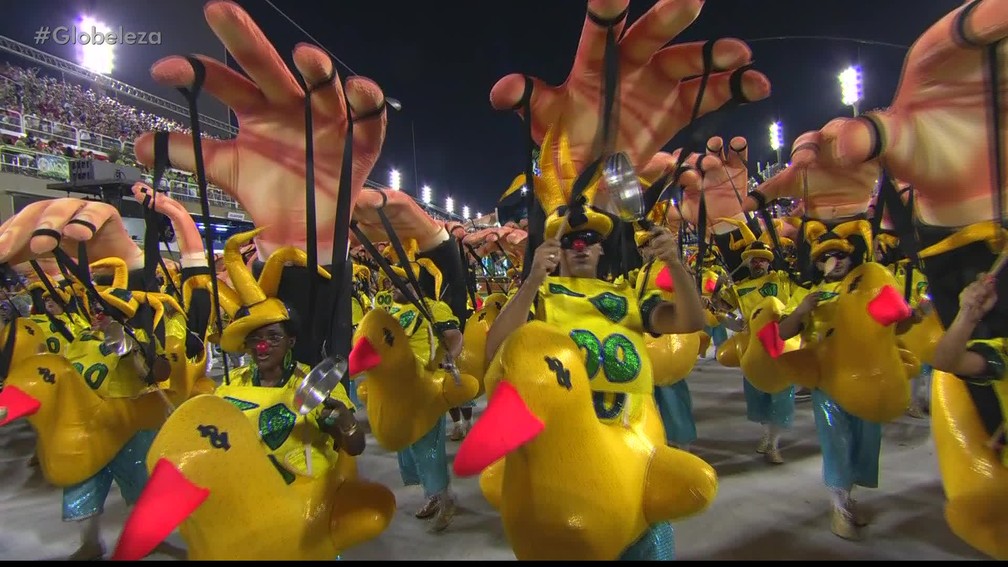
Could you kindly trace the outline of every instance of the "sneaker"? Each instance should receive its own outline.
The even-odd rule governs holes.
[[[771,447],[764,453],[764,457],[767,462],[771,464],[783,464],[784,461],[780,452],[779,448]]]
[[[433,496],[425,503],[426,504],[415,513],[415,517],[419,519],[426,519],[431,517],[439,510],[439,501],[437,496]]]
[[[461,422],[454,422],[452,429],[449,435],[449,439],[452,441],[461,441],[464,437],[465,433],[463,430],[463,426]]]
[[[456,508],[453,496],[444,496],[441,500],[434,522],[431,527],[431,532],[440,532],[446,529],[450,524],[455,514]]]
[[[769,436],[764,434],[761,440],[756,449],[757,454],[765,454],[769,451],[770,447],[770,441]]]
[[[854,517],[850,510],[833,507],[831,522],[831,532],[841,538],[853,541],[857,541],[861,539],[860,531],[854,521]]]

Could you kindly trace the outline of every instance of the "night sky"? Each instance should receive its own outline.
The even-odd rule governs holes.
[[[525,163],[522,121],[513,113],[493,111],[488,96],[495,81],[511,72],[525,72],[557,85],[565,80],[579,39],[586,3],[569,0],[514,0],[498,3],[468,0],[408,1],[342,0],[338,2],[274,1],[273,3],[354,71],[377,81],[387,95],[401,100],[403,111],[390,113],[388,137],[371,179],[386,184],[392,167],[401,171],[403,189],[413,193],[423,183],[431,186],[438,204],[451,194],[460,212],[462,205],[487,213]],[[767,128],[774,119],[783,122],[786,146],[801,133],[851,111],[841,104],[837,74],[850,64],[861,64],[865,77],[863,111],[887,105],[893,97],[908,46],[929,26],[963,2],[957,0],[710,0],[696,21],[675,42],[734,37],[751,41],[755,66],[769,77],[774,89],[770,99],[729,111],[714,134],[749,138],[751,162],[771,159]],[[201,1],[41,0],[31,2],[4,0],[0,4],[0,33],[29,45],[39,25],[67,25],[83,12],[126,31],[161,31],[161,46],[121,46],[112,77],[181,104],[181,95],[150,81],[148,66],[165,55],[195,52],[223,58],[223,48],[204,21]],[[291,50],[298,41],[311,41],[264,0],[239,0],[289,63]],[[202,112],[223,119],[228,111],[208,99],[202,102]],[[631,0],[631,22],[655,2]],[[43,50],[73,60],[70,48],[48,45]],[[414,177],[414,133],[419,184]],[[0,58],[23,64],[5,53]],[[336,63],[342,77],[350,72]],[[801,39],[794,36],[815,36],[821,39]]]

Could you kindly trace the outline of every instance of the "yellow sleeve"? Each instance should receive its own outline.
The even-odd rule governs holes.
[[[356,411],[356,407],[350,399],[346,389],[340,382],[330,394],[330,397],[339,401],[342,403],[352,411]]]
[[[433,317],[435,326],[449,326],[453,325],[456,329],[459,325],[459,321],[447,304],[441,301],[428,300],[427,303]]]

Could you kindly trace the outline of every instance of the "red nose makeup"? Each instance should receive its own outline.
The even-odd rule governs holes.
[[[257,355],[264,355],[268,353],[269,347],[268,343],[265,341],[259,341],[255,346],[255,350]]]
[[[572,241],[572,249],[576,252],[582,252],[586,249],[588,245],[586,241],[582,239],[577,239]]]

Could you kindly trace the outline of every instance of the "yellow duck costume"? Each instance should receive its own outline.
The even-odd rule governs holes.
[[[181,405],[161,429],[148,454],[147,467],[154,472],[160,461],[177,480],[209,490],[205,500],[173,517],[187,543],[189,560],[250,559],[331,560],[348,547],[375,537],[387,527],[395,508],[394,496],[383,486],[357,480],[356,460],[346,452],[333,450],[330,439],[315,426],[323,405],[301,417],[293,401],[296,390],[309,370],[306,365],[294,363],[288,371],[287,381],[277,387],[259,387],[257,370],[249,366],[237,369],[211,396],[199,396]],[[262,230],[258,229],[231,237],[225,245],[224,262],[234,290],[221,283],[221,304],[232,320],[220,336],[221,347],[228,352],[243,352],[246,335],[264,326],[290,320],[287,306],[275,297],[284,265],[306,265],[306,252],[290,248],[279,249],[268,258],[257,282],[241,259],[240,248]],[[157,497],[150,496],[151,503],[138,505],[131,517],[143,518],[156,513]],[[155,473],[144,493],[156,494],[166,489]],[[342,384],[329,395],[353,410]],[[140,535],[130,532],[130,539],[151,537],[139,527]],[[329,277],[320,267],[320,276]],[[151,549],[158,541],[147,542]]]
[[[730,287],[725,295],[726,302],[738,309],[748,324],[745,330],[732,336],[719,349],[718,358],[727,362],[737,359],[746,379],[751,385],[764,392],[774,394],[785,390],[793,384],[809,386],[816,383],[817,368],[810,351],[800,351],[801,337],[795,337],[786,342],[781,353],[770,353],[762,346],[767,334],[773,335],[774,326],[783,316],[783,309],[795,296],[803,298],[807,291],[793,283],[785,271],[768,270],[762,277],[744,279]],[[774,257],[771,247],[767,242],[770,238],[768,233],[763,233],[758,240],[743,221],[721,218],[719,222],[727,222],[737,225],[742,239],[730,242],[734,250],[743,249],[741,256],[743,262],[748,262],[752,258],[760,258],[772,263]],[[795,353],[788,356],[781,356],[782,353]]]
[[[451,374],[439,367],[443,351],[434,335],[435,326],[456,320],[447,305],[441,302],[424,300],[435,319],[432,326],[412,304],[391,303],[386,309],[374,309],[363,317],[354,335],[354,352],[350,355],[370,358],[376,361],[370,368],[360,368],[365,374],[364,379],[357,378],[357,395],[366,406],[373,435],[380,445],[389,451],[399,451],[411,445],[427,434],[447,410],[473,399],[479,391],[479,380],[468,373],[460,373],[460,383],[456,384]],[[440,271],[427,259],[421,258],[408,263],[419,281],[421,267],[427,270],[435,279],[435,288],[439,291],[442,284]],[[408,254],[416,252],[416,241],[408,240],[404,244]],[[406,273],[392,262],[392,268],[405,282]],[[384,253],[394,259],[394,251],[389,246]]]
[[[541,286],[531,314],[534,320],[510,335],[491,363],[485,379],[492,406],[496,390],[518,394],[530,408],[539,403],[558,406],[548,422],[560,428],[501,460],[523,442],[521,427],[538,421],[523,411],[524,424],[507,425],[512,415],[488,419],[489,410],[482,415],[462,445],[473,447],[474,461],[460,466],[459,457],[469,451],[461,446],[455,462],[457,474],[481,472],[480,484],[486,499],[501,510],[512,546],[519,559],[557,558],[612,559],[619,557],[669,558],[673,535],[667,518],[702,510],[716,490],[716,476],[705,462],[666,446],[662,422],[654,401],[652,368],[644,341],[644,323],[652,305],[662,301],[658,292],[646,296],[642,306],[629,282],[615,284],[592,278],[548,277]],[[559,136],[560,165],[566,170],[559,176],[551,160],[544,158],[534,191],[548,214],[544,237],[554,237],[563,223],[568,191],[559,180],[573,178],[566,137]],[[678,494],[658,497],[676,511],[651,513],[648,471],[664,470],[663,458],[678,462],[673,467],[686,477],[678,487],[691,487],[691,495]],[[569,220],[570,232],[592,230],[604,236],[612,231],[612,220],[589,205],[598,183],[594,178],[584,193],[585,201]],[[607,510],[601,501],[621,503],[622,511]],[[622,463],[634,460],[627,470],[602,463]],[[546,134],[545,148],[554,140],[552,131]],[[515,380],[515,384],[497,385],[500,380]],[[619,525],[615,535],[608,532],[614,523]],[[496,447],[490,436],[507,445]],[[567,476],[560,486],[555,479]]]
[[[487,409],[461,444],[455,462],[456,475],[475,474],[492,463],[502,468],[500,510],[508,539],[518,560],[616,560],[648,532],[651,526],[700,512],[710,504],[717,491],[717,474],[706,462],[688,453],[671,448],[634,428],[600,422],[592,408],[592,388],[585,370],[583,354],[566,333],[544,322],[532,321],[507,338],[486,374],[491,399]]]
[[[903,414],[909,402],[909,379],[919,374],[919,360],[901,345],[895,333],[895,320],[880,320],[874,307],[887,301],[902,302],[902,294],[892,273],[883,266],[872,261],[853,268],[840,282],[824,283],[812,289],[828,293],[816,308],[812,321],[802,333],[803,348],[814,348],[819,362],[818,388],[851,414],[874,423],[883,423]],[[832,250],[841,250],[849,254],[855,251],[848,238],[857,235],[870,242],[870,224],[866,221],[853,221],[839,225],[829,232],[819,222],[811,221],[806,225],[810,241],[819,237],[811,252],[813,260]],[[793,299],[791,303],[795,307],[801,299]]]
[[[50,483],[63,488],[82,486],[88,482],[141,433],[157,429],[164,421],[171,406],[189,397],[202,379],[206,381],[201,365],[190,365],[185,359],[184,340],[166,333],[165,346],[158,344],[158,354],[165,355],[170,365],[169,378],[161,384],[161,393],[143,383],[133,366],[105,349],[101,333],[82,333],[70,346],[77,350],[83,344],[91,347],[83,359],[50,354],[22,358],[32,350],[40,352],[46,348],[39,342],[45,337],[29,319],[19,319],[12,364],[3,390],[0,394],[0,406],[8,406],[7,399],[16,397],[33,402],[30,409],[17,415],[8,413],[2,424],[23,416],[38,433],[38,455],[43,474]],[[151,302],[152,306],[163,306],[154,295],[134,294],[126,289],[126,268],[120,259],[114,258],[92,263],[93,270],[111,266],[115,269],[114,284],[98,292],[126,317],[132,317],[140,304],[139,297]],[[122,396],[127,392],[140,392],[133,396]],[[93,501],[89,505],[101,506],[101,502]],[[155,308],[155,322],[160,312]],[[84,362],[93,363],[85,368]]]

